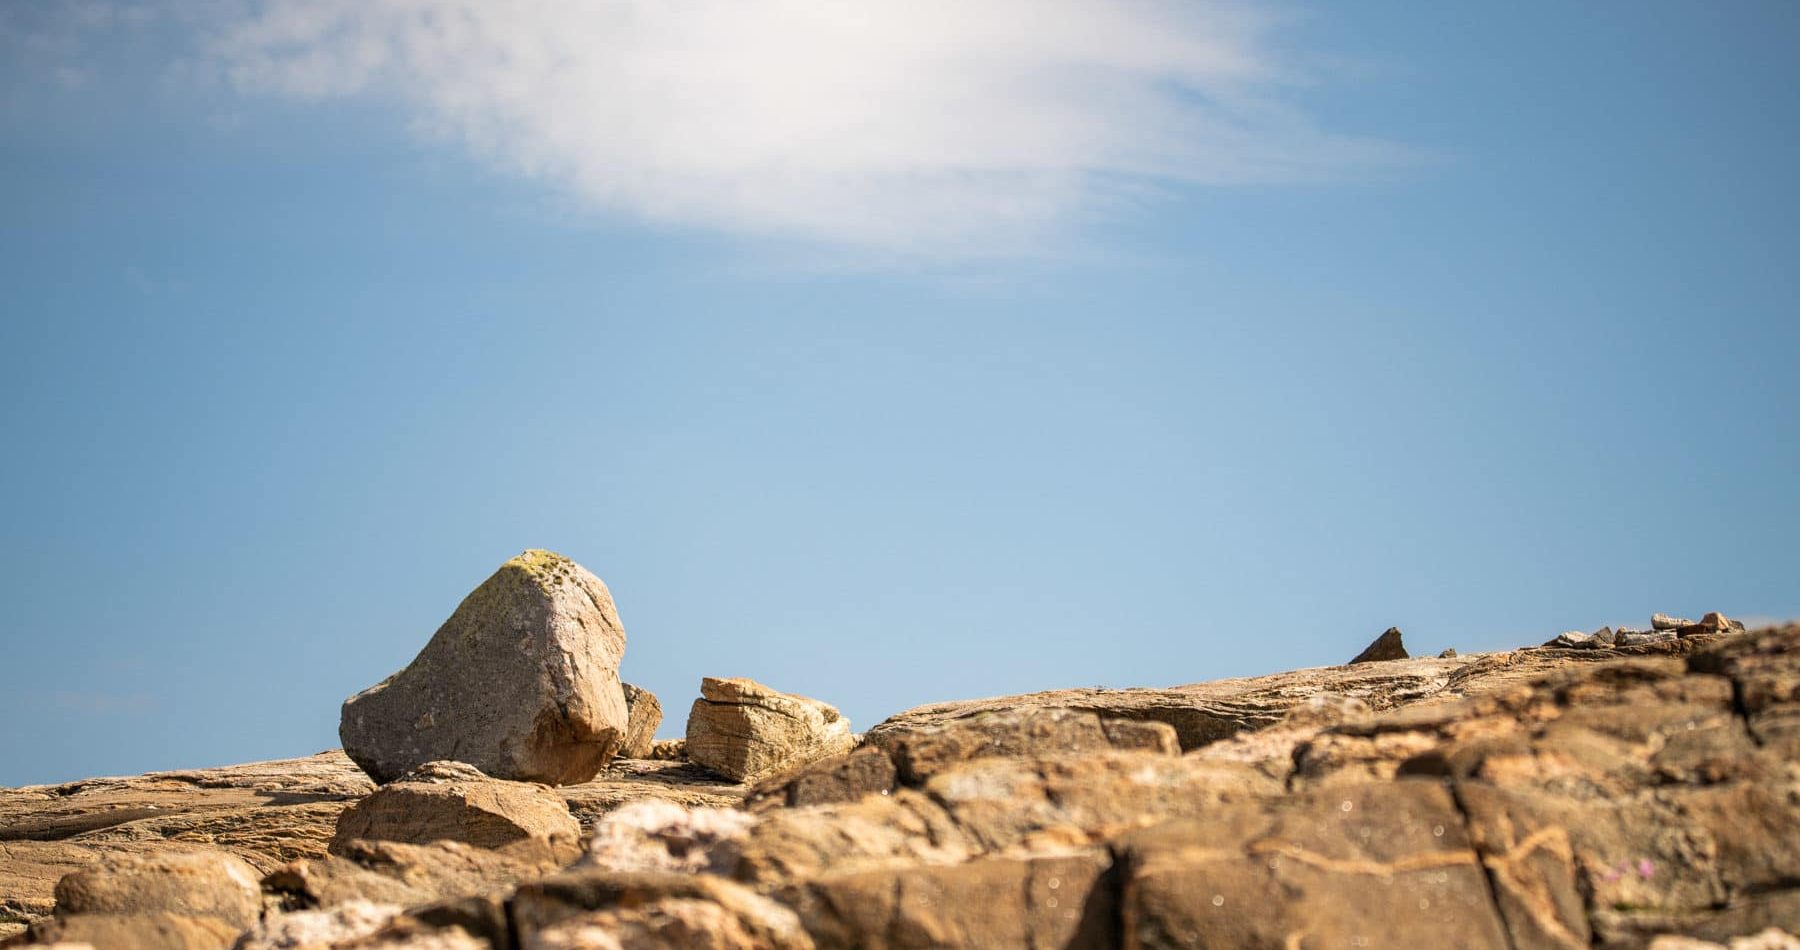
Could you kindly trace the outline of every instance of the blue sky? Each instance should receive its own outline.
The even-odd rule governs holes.
[[[0,4],[0,533],[0,785],[298,755],[334,746],[339,702],[407,662],[468,589],[527,546],[568,553],[609,582],[630,636],[623,675],[661,695],[675,736],[703,675],[745,675],[836,703],[861,728],[920,702],[1076,685],[1162,685],[1344,661],[1390,624],[1419,652],[1505,648],[1663,612],[1800,616],[1799,185],[1800,8],[1788,3],[1225,5],[997,0],[978,23],[951,4],[846,6],[833,21],[782,1],[554,4],[405,6],[340,0],[181,0],[161,6]]]

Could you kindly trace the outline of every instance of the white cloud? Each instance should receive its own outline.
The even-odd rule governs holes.
[[[1129,196],[1169,186],[1312,181],[1385,155],[1384,146],[1325,133],[1281,99],[1296,78],[1272,49],[1273,18],[1238,4],[1201,0],[405,0],[264,0],[219,30],[210,49],[241,88],[312,99],[374,95],[398,99],[424,127],[506,167],[565,188],[599,210],[667,224],[932,256],[1018,252]]]

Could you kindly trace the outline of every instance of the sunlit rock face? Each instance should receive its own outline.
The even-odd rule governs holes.
[[[508,562],[470,594],[407,667],[343,703],[339,732],[346,752],[377,782],[389,782],[426,763],[441,760],[464,762],[495,778],[563,784],[587,781],[609,762],[628,734],[628,711],[618,672],[627,639],[609,592],[601,580],[568,558],[545,551],[527,551]]]
[[[1659,616],[1648,630],[1558,636],[1542,647],[1438,659],[1398,659],[1156,689],[1072,690],[930,705],[895,715],[860,739],[822,703],[741,680],[709,681],[687,744],[661,745],[663,760],[616,759],[587,782],[558,787],[499,778],[461,762],[426,763],[378,790],[344,755],[0,791],[0,934],[109,947],[520,948],[1189,947],[1396,946],[1676,948],[1792,946],[1800,910],[1800,625],[1745,633],[1723,616],[1698,621]],[[514,577],[505,582],[555,590],[551,581]]]

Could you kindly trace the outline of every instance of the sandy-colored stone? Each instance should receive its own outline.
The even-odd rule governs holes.
[[[1172,756],[1181,751],[1175,729],[1163,722],[1104,718],[1093,711],[1037,706],[1014,710],[985,712],[945,722],[886,729],[872,734],[868,743],[890,754],[900,781],[914,786],[955,765],[975,758],[1009,758],[1078,755],[1117,750],[1137,750]]]
[[[189,917],[214,917],[241,929],[256,921],[260,908],[259,873],[240,858],[224,852],[165,852],[120,857],[70,873],[59,881],[55,889],[57,916],[92,914],[137,915],[160,912]]]
[[[589,781],[612,757],[627,734],[628,716],[617,670],[625,648],[626,635],[604,582],[573,561],[548,551],[527,551],[505,564],[468,596],[408,666],[379,683],[344,702],[339,731],[347,754],[379,782],[392,781],[424,763],[441,760],[465,761],[495,778],[561,784]]]
[[[325,908],[360,900],[412,908],[436,901],[489,894],[558,869],[555,862],[531,862],[509,854],[446,840],[423,845],[394,842],[358,840],[346,845],[342,854],[294,862],[264,877],[263,888],[284,911]]]
[[[616,872],[641,871],[730,874],[737,861],[736,848],[756,819],[742,810],[721,808],[689,808],[669,802],[652,799],[628,804],[597,820],[580,866]]]
[[[603,935],[611,934],[627,950],[695,947],[722,950],[811,950],[813,943],[792,910],[729,880],[708,874],[650,873],[622,873],[582,867],[519,887],[511,908],[517,936],[523,947],[560,948],[607,948]]]
[[[580,854],[581,829],[563,799],[552,788],[539,784],[492,779],[463,763],[429,763],[386,785],[344,811],[339,818],[329,850],[340,854],[353,840],[364,839],[424,844],[436,841],[459,841],[479,848],[546,855],[558,864],[571,861]]]
[[[33,941],[45,944],[70,944],[90,947],[94,950],[225,950],[232,945],[241,927],[214,917],[184,915],[159,911],[136,914],[84,914],[37,921],[29,932]]]
[[[743,802],[747,789],[743,784],[731,781],[707,769],[682,760],[617,759],[591,781],[574,785],[561,786],[557,790],[578,820],[585,826],[607,813],[631,802],[653,799],[690,807],[734,808]]]
[[[622,687],[627,706],[628,724],[618,755],[623,758],[646,759],[650,757],[656,734],[663,720],[663,711],[659,700],[651,691],[625,682]]]
[[[848,721],[831,705],[809,697],[783,693],[749,679],[706,678],[701,682],[702,697],[694,702],[687,724],[686,753],[689,761],[741,782],[753,783],[850,750],[855,744]]]

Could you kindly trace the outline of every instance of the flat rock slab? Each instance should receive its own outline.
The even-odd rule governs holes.
[[[605,584],[565,556],[530,550],[509,561],[467,597],[406,668],[344,702],[339,728],[345,751],[378,782],[389,782],[430,761],[463,761],[496,778],[564,785],[589,780],[610,760],[626,736],[629,716],[617,671],[627,638]]]
[[[383,787],[342,812],[329,849],[339,855],[356,839],[424,844],[436,841],[457,841],[484,849],[542,854],[559,864],[573,860],[580,852],[581,828],[562,798],[548,785],[492,779],[461,763],[430,763]]]
[[[655,737],[663,718],[663,712],[660,702],[653,692],[625,682],[622,686],[628,709],[628,727],[617,755],[623,758],[649,759],[655,741]]]
[[[1174,728],[1182,750],[1187,752],[1246,730],[1259,729],[1279,722],[1288,710],[1323,692],[1359,698],[1378,711],[1436,695],[1450,684],[1452,675],[1475,658],[1471,657],[1412,659],[1384,664],[1314,668],[1264,676],[1223,680],[1166,688],[1081,688],[926,705],[902,712],[869,730],[866,740],[881,745],[891,735],[993,712],[1014,712],[1029,708],[1056,708],[1092,712],[1103,718],[1163,722]]]
[[[738,807],[745,799],[747,786],[724,778],[709,769],[683,761],[616,759],[591,781],[574,785],[561,786],[557,790],[584,828],[601,816],[631,802],[645,800],[658,800],[688,807]]]

